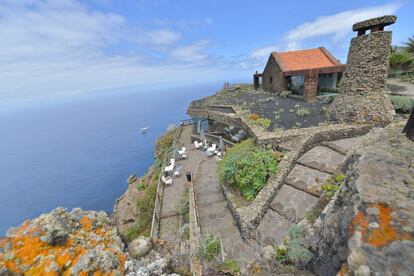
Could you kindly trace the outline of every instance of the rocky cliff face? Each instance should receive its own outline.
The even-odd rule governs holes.
[[[131,176],[128,180],[128,185],[127,189],[123,195],[117,199],[114,206],[113,215],[115,223],[120,235],[125,238],[128,230],[135,222],[137,217],[136,200],[139,196],[140,192],[137,188],[138,183],[140,182],[140,179],[135,176]]]
[[[339,270],[341,275],[373,275],[377,273],[381,275],[414,275],[414,269],[414,143],[409,140],[401,133],[402,125],[393,125],[383,129],[374,129],[349,158],[346,182],[341,188],[335,200],[324,217],[318,220],[314,226],[313,248],[316,254],[312,264],[314,272],[318,275],[335,275]]]

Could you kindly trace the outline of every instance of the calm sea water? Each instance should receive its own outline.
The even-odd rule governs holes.
[[[25,219],[32,218],[60,206],[68,208],[80,207],[84,209],[103,210],[111,212],[116,198],[124,192],[127,186],[126,179],[131,174],[142,175],[152,163],[155,139],[164,132],[171,123],[177,124],[179,120],[187,118],[185,112],[191,100],[207,96],[219,88],[219,83],[182,88],[167,89],[149,92],[114,93],[75,100],[68,102],[0,114],[0,236],[4,235],[9,227],[21,224]],[[140,133],[140,128],[149,126],[150,130],[144,135]]]

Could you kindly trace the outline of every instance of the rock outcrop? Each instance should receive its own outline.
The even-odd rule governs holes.
[[[323,217],[317,220],[314,226],[314,234],[313,245],[316,256],[313,261],[313,270],[318,275],[335,275],[339,271],[343,275],[414,275],[414,269],[414,144],[401,131],[403,126],[395,124],[383,129],[374,129],[348,159],[348,167],[345,184],[341,188],[336,197]]]
[[[138,215],[136,207],[136,201],[139,196],[141,191],[137,187],[140,180],[139,178],[131,176],[128,180],[128,185],[127,189],[123,195],[116,200],[113,211],[113,217],[117,228],[120,235],[125,239],[128,229],[134,224],[136,220]]]
[[[85,211],[75,209],[69,212],[62,208],[58,208],[33,220],[28,220],[18,227],[9,229],[6,237],[0,241],[0,275],[8,274],[42,275],[87,275],[91,273],[96,273],[120,275],[124,270],[124,264],[127,258],[123,251],[123,245],[112,222],[105,212]]]
[[[136,239],[130,247],[131,255],[124,251],[124,246],[111,219],[104,211],[84,211],[78,208],[74,209],[70,212],[62,208],[57,208],[49,213],[43,214],[35,219],[26,221],[21,225],[9,230],[6,238],[0,239],[0,275],[116,275],[142,276],[157,275],[167,275],[172,270],[171,259],[158,252],[152,241],[146,238]]]

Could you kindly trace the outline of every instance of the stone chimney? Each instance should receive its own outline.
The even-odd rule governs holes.
[[[384,126],[393,121],[394,109],[385,91],[386,87],[386,80],[388,75],[389,59],[391,49],[392,31],[384,31],[384,27],[392,24],[396,22],[396,16],[388,15],[359,22],[353,25],[353,31],[358,32],[358,35],[352,39],[348,54],[347,64],[343,80],[342,93],[338,95],[330,107],[329,114],[330,119],[341,122],[368,123],[376,125]],[[370,33],[365,33],[370,30]]]

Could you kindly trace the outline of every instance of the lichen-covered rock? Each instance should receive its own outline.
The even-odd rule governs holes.
[[[346,181],[338,193],[336,198],[323,217],[315,223],[313,245],[316,256],[313,261],[313,267],[316,274],[321,275],[335,275],[339,270],[344,275],[414,275],[414,144],[401,132],[403,124],[395,125],[382,129],[374,129],[348,159],[348,168]]]
[[[133,240],[128,246],[128,251],[130,255],[134,258],[140,258],[147,255],[152,248],[152,241],[150,238],[140,237],[138,238]]]
[[[169,274],[172,269],[171,264],[171,260],[165,257],[161,256],[157,251],[151,250],[149,254],[143,258],[138,259],[130,259],[125,262],[125,275],[130,276],[146,276],[165,275],[169,275],[171,276],[179,274]]]
[[[119,275],[123,274],[124,264],[127,257],[123,250],[123,245],[111,220],[104,211],[83,211],[77,208],[70,212],[62,208],[58,208],[49,213],[44,214],[33,220],[28,220],[18,227],[12,228],[8,232],[6,238],[0,240],[0,275],[14,274],[37,275],[87,275],[91,273],[97,273]]]

